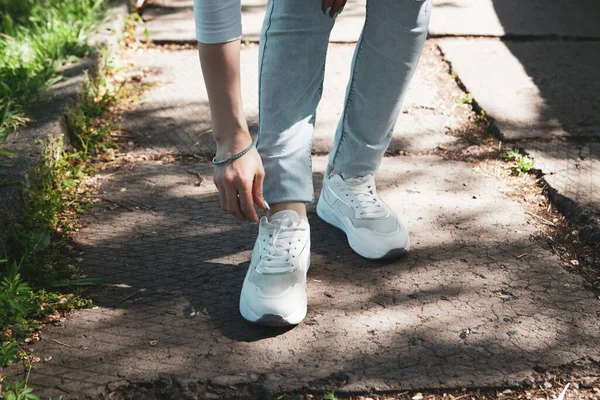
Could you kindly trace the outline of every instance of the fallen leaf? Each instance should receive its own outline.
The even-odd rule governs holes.
[[[149,342],[150,346],[155,346],[159,343],[158,342],[157,340],[152,340],[150,341]]]
[[[412,400],[422,400],[424,399],[423,394],[419,392],[420,393],[416,393],[416,395],[412,397]]]

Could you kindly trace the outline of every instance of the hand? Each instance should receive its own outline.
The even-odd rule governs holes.
[[[331,7],[330,14],[331,18],[332,17],[343,8],[347,1],[348,0],[323,0],[322,6],[324,14],[328,11],[326,10]]]
[[[266,210],[262,189],[264,177],[264,171],[261,159],[255,147],[235,160],[222,165],[216,165],[214,169],[213,180],[219,191],[220,205],[223,210],[232,214],[238,219],[258,222],[259,218],[253,206],[254,203],[260,208]],[[224,159],[238,153],[246,148],[253,142],[248,134],[243,139],[235,138],[232,143],[222,144],[217,151],[217,160]]]

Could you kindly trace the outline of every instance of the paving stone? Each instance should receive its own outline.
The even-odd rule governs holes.
[[[145,41],[146,33],[151,41],[158,42],[180,42],[191,43],[196,42],[192,0],[166,0],[157,5],[152,5],[143,11],[143,19],[147,22],[138,29],[138,37]],[[330,37],[331,42],[352,43],[358,41],[365,17],[365,8],[366,0],[349,0],[343,11],[337,18],[335,26]],[[267,0],[242,0],[242,26],[243,40],[258,41],[263,23]]]
[[[597,111],[600,80],[588,78],[594,75],[600,62],[600,42],[556,41],[501,41],[494,39],[462,39],[443,39],[438,42],[446,58],[452,65],[453,69],[477,102],[493,120],[500,134],[507,140],[560,137],[600,137],[600,115]]]
[[[535,168],[543,170],[545,182],[555,191],[551,195],[555,196],[555,200],[561,205],[566,213],[576,213],[582,224],[585,235],[596,242],[600,241],[600,142],[573,142],[556,140],[548,143],[526,143],[524,146],[526,150],[535,160]],[[578,205],[579,210],[573,209],[573,204]]]
[[[518,0],[434,0],[434,10],[432,14],[429,32],[434,35],[452,36],[543,36],[591,37],[600,38],[600,27],[597,22],[599,15],[597,0],[578,0],[574,1],[564,0],[531,0],[526,2]]]
[[[127,115],[123,125],[124,130],[131,134],[136,146],[144,151],[166,152],[214,156],[215,146],[211,131],[208,97],[205,89],[197,52],[193,50],[171,52],[153,51],[132,54],[134,65],[147,69],[149,81],[160,83],[149,90],[143,103]],[[442,99],[440,95],[439,69],[442,62],[434,52],[433,47],[428,46],[416,75],[409,89],[402,113],[396,125],[390,147],[391,152],[435,149],[438,145],[455,143],[457,139],[446,134],[456,123],[453,100]],[[354,46],[331,44],[329,51],[326,69],[323,97],[318,109],[313,149],[315,153],[328,153],[332,147],[334,134],[342,109]],[[258,97],[258,49],[256,45],[242,50],[242,80],[243,100],[247,118],[252,133],[257,133]],[[452,79],[444,75],[447,80]]]
[[[597,23],[598,9],[595,0],[559,1],[536,0],[525,2],[517,0],[434,0],[429,32],[433,35],[440,36],[557,36],[595,38],[600,38],[600,27]],[[140,37],[145,38],[144,28],[147,28],[150,39],[155,41],[182,42],[195,42],[195,35],[192,0],[165,0],[157,6],[151,5],[142,14],[147,23],[139,31]],[[357,42],[364,21],[366,0],[349,0],[336,22],[336,26],[332,32],[331,42]],[[242,0],[242,12],[243,36],[245,40],[258,41],[265,13],[266,0]]]
[[[147,381],[172,374],[186,381],[215,382],[225,385],[257,384],[270,393],[309,387],[313,390],[365,391],[514,385],[532,376],[533,370],[562,365],[583,358],[600,359],[599,303],[584,287],[582,279],[565,271],[556,257],[530,239],[536,228],[528,223],[521,206],[505,197],[503,183],[465,164],[432,156],[385,158],[377,178],[380,194],[410,227],[413,249],[407,258],[385,262],[371,262],[353,254],[341,232],[325,224],[315,214],[315,203],[309,206],[312,241],[312,259],[308,285],[309,311],[306,321],[294,329],[263,328],[244,322],[238,311],[239,295],[257,228],[224,215],[219,208],[210,165],[187,162],[139,162],[134,165],[105,171],[101,196],[125,207],[97,208],[73,240],[82,253],[81,269],[90,277],[104,279],[104,285],[93,295],[98,308],[74,313],[61,327],[45,326],[35,353],[54,356],[50,362],[35,363],[30,380],[42,396],[58,396],[64,383],[71,396],[97,395],[99,388],[118,381]],[[327,158],[313,157],[315,188],[319,189]],[[196,188],[194,172],[205,176],[205,184]]]

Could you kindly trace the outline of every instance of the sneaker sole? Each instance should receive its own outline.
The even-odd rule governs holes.
[[[239,309],[243,318],[249,322],[260,325],[276,327],[297,325],[303,321],[307,313],[307,297],[305,296],[304,301],[296,310],[289,315],[285,316],[277,314],[269,314],[269,313],[258,315],[251,311],[242,297],[240,297],[240,302]],[[307,266],[305,276],[306,276],[310,267],[310,252],[309,250],[305,262]]]
[[[240,298],[240,312],[243,318],[249,322],[260,325],[277,327],[298,325],[305,317],[307,313],[307,307],[306,303],[300,306],[298,309],[288,316],[284,316],[276,314],[264,314],[259,316],[253,313],[247,306],[244,300]]]
[[[386,252],[379,252],[369,247],[361,247],[362,241],[353,233],[351,229],[348,229],[344,221],[340,219],[337,212],[324,200],[320,197],[316,207],[317,215],[323,220],[329,224],[341,230],[346,234],[349,245],[356,253],[365,258],[375,260],[382,260],[402,257],[408,253],[410,249],[410,242],[404,247],[390,249]]]

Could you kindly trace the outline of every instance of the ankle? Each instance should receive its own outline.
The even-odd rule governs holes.
[[[280,211],[287,210],[292,210],[296,212],[299,216],[303,217],[307,216],[305,203],[301,202],[281,202],[283,203],[270,204],[270,209],[267,215],[269,218],[276,213]]]

